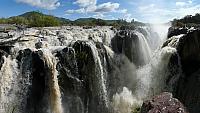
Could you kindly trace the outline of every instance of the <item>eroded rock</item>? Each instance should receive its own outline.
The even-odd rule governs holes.
[[[180,63],[180,64],[172,58],[170,62],[171,63],[176,67],[177,67],[181,68],[182,72],[181,73],[178,81],[176,86],[172,86],[174,87],[174,93],[173,91],[174,96],[180,100],[187,108],[190,113],[199,113],[200,111],[200,87],[200,79],[199,81],[200,75],[200,50],[200,30],[198,29],[188,29],[187,32],[188,33],[179,37],[180,38],[175,37],[171,37],[171,38],[167,43],[168,45],[173,42],[177,42],[178,43],[173,43],[173,48],[174,46],[177,50]],[[173,73],[174,72],[171,72],[171,76]],[[178,63],[173,63],[173,62],[177,62]]]
[[[142,106],[141,111],[141,113],[188,113],[182,103],[178,100],[172,97],[172,94],[167,92],[165,92],[159,95],[155,96],[149,100],[145,101]]]
[[[181,34],[187,34],[188,30],[187,28],[182,28],[170,27],[168,33],[167,37],[169,38],[173,36],[177,36]]]

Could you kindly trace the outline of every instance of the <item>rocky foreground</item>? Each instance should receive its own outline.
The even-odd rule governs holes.
[[[153,97],[151,100],[148,100],[144,102],[141,109],[141,113],[189,113],[186,110],[186,109],[182,103],[178,100],[174,98],[173,98],[171,93],[169,93],[165,92],[161,94]]]

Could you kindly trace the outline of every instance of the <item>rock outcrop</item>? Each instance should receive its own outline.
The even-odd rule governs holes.
[[[172,94],[167,92],[165,92],[159,95],[155,96],[149,100],[145,101],[142,106],[141,111],[141,113],[188,113],[181,102],[178,100],[172,97]]]
[[[112,40],[112,47],[114,51],[115,52],[121,54],[123,54],[128,57],[130,61],[135,63],[135,64],[139,65],[140,60],[139,53],[139,38],[135,33],[134,31],[124,30],[121,31],[120,30]]]
[[[115,53],[119,54],[123,54],[132,62],[137,66],[141,66],[144,65],[149,62],[151,53],[150,45],[149,47],[147,36],[146,38],[145,35],[148,35],[143,32],[141,33],[142,30],[120,30],[122,31],[118,31],[114,38],[111,41],[112,48]],[[142,34],[143,33],[145,34]]]
[[[192,29],[188,29],[187,32],[188,33],[181,36],[180,37],[180,38],[175,37],[171,37],[170,42],[169,40],[168,44],[173,42],[175,38],[175,40],[179,43],[175,43],[175,47],[177,48],[178,55],[180,62],[182,71],[176,86],[174,86],[174,96],[180,100],[187,108],[190,113],[199,113],[200,111],[200,87],[200,79],[199,81],[200,75],[200,30],[196,29],[190,30]],[[181,30],[180,32],[177,31],[178,34],[182,34]],[[171,58],[171,62],[177,62],[172,59]],[[174,63],[174,65],[179,65],[178,63]]]
[[[182,28],[170,27],[168,31],[168,33],[167,37],[169,38],[173,36],[177,36],[181,34],[187,34],[188,30],[187,28]]]

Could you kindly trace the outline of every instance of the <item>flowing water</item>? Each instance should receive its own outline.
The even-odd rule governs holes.
[[[5,55],[1,56],[0,62],[3,65],[0,68],[0,103],[6,105],[0,106],[0,113],[6,113],[6,111],[14,113],[78,113],[101,113],[105,112],[120,113],[131,113],[131,111],[141,105],[144,100],[151,96],[161,92],[167,87],[166,80],[169,75],[168,64],[172,55],[176,54],[176,50],[171,44],[163,48],[161,46],[166,39],[167,27],[162,27],[164,31],[155,31],[155,25],[154,29],[150,27],[141,27],[137,30],[129,31],[123,36],[118,37],[117,49],[121,49],[122,53],[114,53],[112,46],[112,42],[115,37],[115,32],[108,27],[99,27],[91,29],[83,29],[79,27],[46,28],[42,30],[36,29],[30,29],[25,32],[26,35],[20,37],[19,41],[12,45],[14,49],[13,51],[4,50],[10,55]],[[16,39],[20,33],[13,38],[1,41],[3,43],[8,43]],[[139,59],[138,64],[134,63],[135,59]],[[178,38],[173,42],[178,44]],[[174,84],[173,80],[170,84]],[[131,54],[136,53],[137,55]]]
[[[149,62],[152,54],[152,52],[148,43],[147,40],[142,33],[136,32],[136,34],[139,38],[139,51],[142,52],[138,55],[141,57],[143,57],[143,60],[144,64],[145,64]]]
[[[61,96],[60,89],[58,83],[58,77],[57,79],[58,73],[56,69],[56,60],[53,55],[52,55],[50,51],[45,51],[44,54],[44,60],[48,68],[48,83],[50,92],[49,97],[50,95],[50,108],[51,113],[63,113],[62,103],[61,100]]]
[[[144,28],[148,35],[144,39],[144,35],[140,33],[137,33],[137,36],[139,36],[140,50],[143,54],[139,54],[141,58],[142,56],[145,62],[146,60],[145,65],[141,66],[135,70],[131,70],[136,73],[136,84],[134,90],[130,91],[125,87],[121,93],[119,95],[118,93],[113,96],[113,100],[115,112],[124,113],[131,113],[130,109],[134,110],[135,109],[139,106],[141,106],[143,100],[144,100],[165,90],[167,90],[164,88],[168,87],[166,83],[166,80],[170,74],[169,70],[168,69],[169,61],[172,55],[177,53],[175,48],[173,48],[172,44],[168,44],[170,45],[163,48],[161,48],[161,47],[164,41],[166,40],[167,36],[167,30],[169,26],[162,26],[162,29],[158,29],[160,30],[158,31],[157,27],[161,27],[157,25],[158,26],[153,26],[153,29],[155,33],[157,32],[160,39],[158,40],[157,45],[153,46],[158,48],[156,49],[149,49],[151,48],[149,45],[153,44],[152,41],[156,37],[150,37],[150,34],[146,28]],[[176,40],[177,44],[178,40]],[[149,39],[146,38],[151,38]],[[151,40],[149,41],[146,40]]]

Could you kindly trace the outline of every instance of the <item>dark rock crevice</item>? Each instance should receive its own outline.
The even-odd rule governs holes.
[[[43,59],[42,58],[42,54],[44,54],[40,51],[36,52],[32,52],[32,74],[31,85],[29,89],[28,97],[27,102],[27,112],[30,113],[46,113],[48,110],[47,98],[45,98],[46,90],[47,89],[46,86],[47,86],[46,79],[47,79],[45,75],[46,75],[45,68],[45,63]]]

